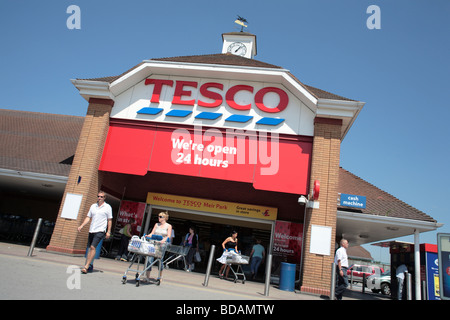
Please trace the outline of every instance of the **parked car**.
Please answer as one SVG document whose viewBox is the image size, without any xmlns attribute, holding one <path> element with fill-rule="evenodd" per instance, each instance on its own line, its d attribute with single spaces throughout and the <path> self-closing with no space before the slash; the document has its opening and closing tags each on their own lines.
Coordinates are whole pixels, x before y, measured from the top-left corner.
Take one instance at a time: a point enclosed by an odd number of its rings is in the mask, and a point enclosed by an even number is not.
<svg viewBox="0 0 450 320">
<path fill-rule="evenodd" d="M 390 287 L 391 281 L 391 275 L 390 270 L 386 272 L 385 272 L 380 275 L 375 274 L 368 277 L 366 283 L 367 288 L 372 290 L 372 292 L 377 293 L 381 291 L 382 294 L 386 295 L 390 295 L 391 291 Z"/>
<path fill-rule="evenodd" d="M 376 274 L 379 276 L 384 270 L 381 268 L 377 266 L 362 265 L 354 264 L 347 270 L 348 280 L 349 281 L 358 282 L 362 283 L 363 281 L 363 275 L 365 274 L 366 280 L 369 276 L 373 275 L 377 275 Z"/>
</svg>

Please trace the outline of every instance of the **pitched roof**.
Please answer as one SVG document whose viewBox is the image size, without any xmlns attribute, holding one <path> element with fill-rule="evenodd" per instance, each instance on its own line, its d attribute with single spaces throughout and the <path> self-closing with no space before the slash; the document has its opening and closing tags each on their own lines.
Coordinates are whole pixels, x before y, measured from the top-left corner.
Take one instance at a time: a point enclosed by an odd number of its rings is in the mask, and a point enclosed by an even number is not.
<svg viewBox="0 0 450 320">
<path fill-rule="evenodd" d="M 201 55 L 155 58 L 148 60 L 151 61 L 165 61 L 169 62 L 192 63 L 224 65 L 265 68 L 276 69 L 283 69 L 282 67 L 257 60 L 234 55 L 230 53 L 224 53 L 222 54 L 215 54 Z M 293 75 L 290 72 L 289 75 L 314 96 L 317 98 L 339 100 L 356 101 L 351 99 L 350 99 L 307 85 L 303 83 Z M 113 76 L 85 79 L 77 79 L 80 80 L 101 81 L 111 83 L 118 79 L 124 75 L 145 63 L 146 62 L 141 62 L 141 63 L 117 76 Z"/>
<path fill-rule="evenodd" d="M 381 216 L 386 216 L 407 219 L 411 219 L 423 221 L 436 222 L 436 220 L 423 212 L 409 205 L 390 194 L 380 189 L 350 172 L 340 167 L 339 181 L 339 185 L 338 189 L 340 193 L 359 195 L 366 197 L 366 209 L 356 209 L 358 212 Z M 345 207 L 338 206 L 338 209 L 344 211 L 356 211 Z"/>
<path fill-rule="evenodd" d="M 75 152 L 82 126 L 84 121 L 84 117 L 71 116 L 31 112 L 0 109 L 0 168 L 14 170 L 65 176 L 69 175 L 71 160 Z"/>
<path fill-rule="evenodd" d="M 348 257 L 355 258 L 361 258 L 369 260 L 373 260 L 373 259 L 369 251 L 364 248 L 360 246 L 352 246 L 347 249 L 347 253 Z"/>
</svg>

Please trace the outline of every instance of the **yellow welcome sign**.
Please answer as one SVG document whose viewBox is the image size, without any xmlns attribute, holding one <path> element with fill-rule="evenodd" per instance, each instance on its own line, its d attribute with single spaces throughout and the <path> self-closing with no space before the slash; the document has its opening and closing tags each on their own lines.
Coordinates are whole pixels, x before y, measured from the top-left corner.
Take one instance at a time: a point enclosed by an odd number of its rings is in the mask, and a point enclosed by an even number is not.
<svg viewBox="0 0 450 320">
<path fill-rule="evenodd" d="M 149 192 L 146 199 L 147 204 L 163 206 L 175 208 L 193 210 L 216 213 L 245 217 L 255 218 L 267 220 L 276 220 L 277 216 L 277 208 L 253 205 L 204 199 L 181 196 Z"/>
</svg>

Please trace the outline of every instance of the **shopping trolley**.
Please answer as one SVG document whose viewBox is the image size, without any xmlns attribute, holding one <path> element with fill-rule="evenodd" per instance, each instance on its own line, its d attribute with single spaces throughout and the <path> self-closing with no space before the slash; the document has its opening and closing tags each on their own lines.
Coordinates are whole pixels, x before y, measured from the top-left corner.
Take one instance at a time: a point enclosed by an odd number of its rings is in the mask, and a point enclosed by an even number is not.
<svg viewBox="0 0 450 320">
<path fill-rule="evenodd" d="M 164 267 L 169 270 L 169 264 L 180 259 L 182 259 L 184 263 L 184 266 L 186 269 L 187 265 L 186 260 L 186 256 L 189 252 L 190 246 L 186 246 L 174 245 L 169 244 L 166 249 L 166 252 L 171 253 L 164 261 Z"/>
<path fill-rule="evenodd" d="M 131 263 L 125 272 L 122 278 L 122 282 L 124 285 L 127 281 L 127 272 L 136 272 L 135 277 L 137 288 L 140 284 L 141 276 L 146 272 L 150 270 L 152 266 L 158 263 L 158 276 L 155 283 L 159 286 L 161 278 L 161 273 L 163 266 L 162 259 L 164 256 L 168 243 L 159 241 L 153 238 L 149 240 L 144 237 L 140 238 L 134 235 L 129 242 L 128 251 L 133 253 Z M 144 260 L 143 267 L 142 271 L 138 270 L 142 259 Z M 135 263 L 137 268 L 135 269 L 132 268 Z M 147 261 L 152 258 L 153 258 L 153 261 Z"/>
<path fill-rule="evenodd" d="M 237 253 L 233 253 L 233 254 L 228 255 L 226 259 L 226 263 L 232 272 L 234 276 L 234 283 L 235 283 L 239 280 L 239 276 L 242 276 L 242 283 L 245 284 L 246 279 L 245 274 L 242 267 L 243 264 L 248 264 L 249 262 L 249 256 L 242 255 Z M 233 266 L 236 266 L 236 269 L 233 269 Z"/>
</svg>

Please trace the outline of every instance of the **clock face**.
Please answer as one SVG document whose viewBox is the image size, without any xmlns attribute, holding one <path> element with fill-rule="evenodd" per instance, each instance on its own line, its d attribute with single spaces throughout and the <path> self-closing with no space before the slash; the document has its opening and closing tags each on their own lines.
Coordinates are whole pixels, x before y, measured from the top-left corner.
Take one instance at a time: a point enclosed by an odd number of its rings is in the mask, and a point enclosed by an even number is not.
<svg viewBox="0 0 450 320">
<path fill-rule="evenodd" d="M 231 53 L 236 55 L 243 56 L 246 54 L 247 50 L 246 45 L 241 42 L 235 42 L 231 44 L 230 44 L 227 50 L 227 52 Z"/>
</svg>

